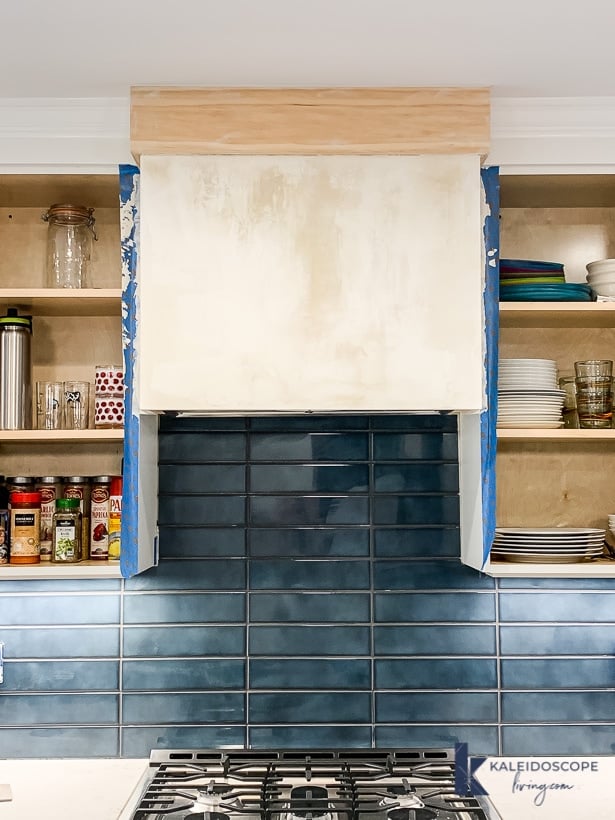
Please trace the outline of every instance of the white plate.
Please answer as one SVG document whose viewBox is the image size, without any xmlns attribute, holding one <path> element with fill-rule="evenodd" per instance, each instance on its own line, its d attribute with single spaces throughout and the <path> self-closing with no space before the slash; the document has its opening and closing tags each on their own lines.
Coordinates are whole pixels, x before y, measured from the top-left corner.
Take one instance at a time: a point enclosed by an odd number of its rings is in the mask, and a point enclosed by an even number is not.
<svg viewBox="0 0 615 820">
<path fill-rule="evenodd" d="M 554 536 L 532 536 L 510 535 L 499 535 L 495 534 L 494 543 L 502 544 L 521 545 L 531 542 L 533 544 L 539 544 L 547 546 L 554 545 L 564 546 L 575 545 L 592 545 L 601 543 L 605 540 L 603 535 L 581 535 L 564 538 L 557 538 Z"/>
<path fill-rule="evenodd" d="M 552 528 L 546 527 L 534 528 L 512 527 L 496 527 L 495 532 L 499 534 L 503 534 L 546 535 L 554 535 L 558 536 L 575 535 L 583 534 L 590 535 L 606 534 L 605 530 L 601 528 L 560 527 Z"/>
<path fill-rule="evenodd" d="M 563 427 L 563 422 L 501 422 L 497 422 L 496 426 L 501 429 L 557 429 Z"/>
<path fill-rule="evenodd" d="M 533 358 L 515 358 L 503 357 L 499 359 L 499 363 L 505 365 L 521 364 L 524 365 L 551 365 L 556 367 L 556 360 Z"/>
<path fill-rule="evenodd" d="M 498 395 L 504 398 L 514 398 L 516 397 L 525 398 L 529 396 L 538 396 L 546 398 L 559 398 L 563 400 L 566 395 L 565 391 L 557 389 L 549 390 L 539 389 L 541 390 L 528 389 L 526 390 L 498 390 Z"/>
</svg>

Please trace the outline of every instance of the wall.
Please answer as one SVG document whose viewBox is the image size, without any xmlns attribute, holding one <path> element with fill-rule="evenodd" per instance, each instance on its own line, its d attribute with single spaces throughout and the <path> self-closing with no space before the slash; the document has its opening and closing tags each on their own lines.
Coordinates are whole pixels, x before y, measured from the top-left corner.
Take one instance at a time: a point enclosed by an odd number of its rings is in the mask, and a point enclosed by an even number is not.
<svg viewBox="0 0 615 820">
<path fill-rule="evenodd" d="M 3 582 L 0 592 L 0 639 L 6 643 L 5 682 L 0 700 L 0 757 L 73 756 L 146 756 L 153 746 L 442 746 L 465 740 L 473 753 L 614 753 L 615 739 L 613 583 L 607 580 L 493 580 L 459 564 L 456 419 L 447 417 L 356 417 L 201 420 L 163 420 L 160 441 L 161 566 L 128 581 Z"/>
</svg>

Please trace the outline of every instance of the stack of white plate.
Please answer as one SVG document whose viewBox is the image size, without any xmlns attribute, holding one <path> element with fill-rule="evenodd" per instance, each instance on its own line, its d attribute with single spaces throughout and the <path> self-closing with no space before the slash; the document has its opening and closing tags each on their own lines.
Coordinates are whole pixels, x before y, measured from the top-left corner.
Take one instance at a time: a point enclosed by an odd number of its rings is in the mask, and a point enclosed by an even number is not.
<svg viewBox="0 0 615 820">
<path fill-rule="evenodd" d="M 497 426 L 503 428 L 557 428 L 563 426 L 562 413 L 565 392 L 557 388 L 557 367 L 555 361 L 546 359 L 499 359 L 498 396 L 498 411 Z"/>
<path fill-rule="evenodd" d="M 537 563 L 575 563 L 586 560 L 600 558 L 603 554 L 606 531 L 602 529 L 588 528 L 496 528 L 494 541 L 491 554 L 494 558 L 514 562 Z"/>
</svg>

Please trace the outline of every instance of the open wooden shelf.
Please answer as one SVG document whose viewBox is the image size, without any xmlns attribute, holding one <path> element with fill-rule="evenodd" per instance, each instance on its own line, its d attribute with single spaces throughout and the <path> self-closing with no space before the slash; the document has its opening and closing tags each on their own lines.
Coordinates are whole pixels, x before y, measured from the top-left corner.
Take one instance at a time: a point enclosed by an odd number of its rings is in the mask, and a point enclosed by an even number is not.
<svg viewBox="0 0 615 820">
<path fill-rule="evenodd" d="M 122 441 L 124 437 L 123 427 L 118 429 L 58 430 L 40 430 L 36 429 L 20 430 L 0 430 L 0 443 L 14 442 L 27 443 L 96 443 Z"/>
<path fill-rule="evenodd" d="M 0 292 L 0 304 L 18 308 L 20 313 L 29 313 L 39 316 L 121 316 L 121 288 L 81 289 L 14 288 L 2 288 Z"/>
<path fill-rule="evenodd" d="M 120 561 L 83 561 L 75 564 L 55 564 L 48 562 L 43 562 L 39 564 L 23 565 L 0 565 L 0 591 L 3 581 L 20 580 L 55 580 L 78 579 L 98 579 L 121 578 Z"/>
<path fill-rule="evenodd" d="M 500 327 L 552 327 L 556 328 L 567 327 L 612 327 L 615 322 L 615 302 L 522 302 L 499 302 Z"/>
<path fill-rule="evenodd" d="M 585 429 L 563 428 L 547 429 L 525 428 L 496 428 L 498 440 L 542 440 L 563 441 L 615 441 L 615 429 Z"/>
<path fill-rule="evenodd" d="M 539 577 L 562 578 L 615 578 L 615 560 L 605 559 L 600 559 L 593 561 L 585 561 L 574 563 L 564 563 L 560 564 L 554 563 L 543 564 L 537 563 L 522 563 L 503 561 L 494 561 L 490 560 L 484 568 L 485 573 L 492 577 L 508 577 L 525 578 Z"/>
</svg>

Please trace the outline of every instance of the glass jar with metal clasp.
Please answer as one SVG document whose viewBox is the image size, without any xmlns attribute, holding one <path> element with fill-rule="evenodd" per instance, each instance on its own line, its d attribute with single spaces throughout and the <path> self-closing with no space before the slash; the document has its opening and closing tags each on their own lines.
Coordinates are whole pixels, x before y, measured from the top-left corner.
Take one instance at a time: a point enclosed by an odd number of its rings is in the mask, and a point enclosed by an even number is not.
<svg viewBox="0 0 615 820">
<path fill-rule="evenodd" d="M 42 217 L 48 224 L 46 273 L 47 277 L 47 286 L 51 288 L 91 288 L 90 275 L 90 266 L 92 247 L 92 241 L 97 239 L 94 229 L 95 220 L 93 216 L 94 208 L 66 204 L 53 204 Z"/>
</svg>

